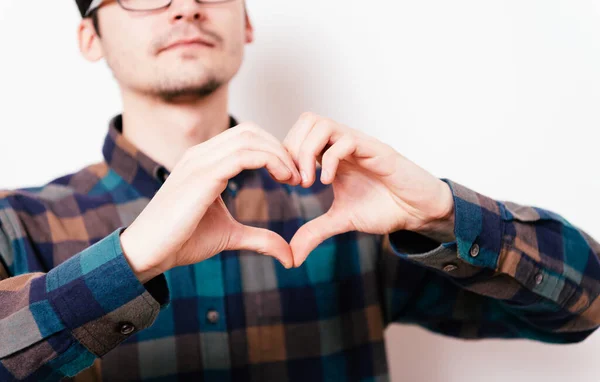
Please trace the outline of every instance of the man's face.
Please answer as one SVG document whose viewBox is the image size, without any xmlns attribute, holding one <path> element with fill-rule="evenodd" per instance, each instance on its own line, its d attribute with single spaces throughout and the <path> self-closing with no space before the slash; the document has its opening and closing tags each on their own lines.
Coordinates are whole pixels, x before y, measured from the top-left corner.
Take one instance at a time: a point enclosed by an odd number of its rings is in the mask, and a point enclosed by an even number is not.
<svg viewBox="0 0 600 382">
<path fill-rule="evenodd" d="M 134 12 L 125 10 L 118 5 L 116 1 L 108 2 L 98 10 L 100 39 L 95 42 L 102 46 L 102 53 L 120 86 L 135 91 L 158 96 L 167 99 L 190 96 L 194 97 L 207 95 L 222 85 L 228 83 L 238 71 L 242 61 L 244 44 L 252 40 L 252 28 L 246 14 L 243 0 L 234 0 L 219 4 L 200 4 L 193 0 L 174 0 L 168 8 L 154 11 Z"/>
</svg>

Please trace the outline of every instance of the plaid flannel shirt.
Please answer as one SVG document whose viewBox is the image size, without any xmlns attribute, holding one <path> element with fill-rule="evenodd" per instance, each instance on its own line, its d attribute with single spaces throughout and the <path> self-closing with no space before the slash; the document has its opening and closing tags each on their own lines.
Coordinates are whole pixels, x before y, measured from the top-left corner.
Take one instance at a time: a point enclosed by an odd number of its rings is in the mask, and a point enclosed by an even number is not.
<svg viewBox="0 0 600 382">
<path fill-rule="evenodd" d="M 417 324 L 437 333 L 463 338 L 524 338 L 553 343 L 570 343 L 584 340 L 600 324 L 600 245 L 561 217 L 543 209 L 498 202 L 448 180 L 455 199 L 456 242 L 440 244 L 410 231 L 381 236 L 352 232 L 329 239 L 316 248 L 300 268 L 285 270 L 276 259 L 248 251 L 226 251 L 198 264 L 173 269 L 143 285 L 137 280 L 123 255 L 118 235 L 137 217 L 167 177 L 169 172 L 122 137 L 121 116 L 112 119 L 103 149 L 104 161 L 37 187 L 0 192 L 0 380 L 70 380 L 141 381 L 203 380 L 208 381 L 379 381 L 388 379 L 383 331 L 391 323 Z M 245 171 L 232 179 L 222 196 L 233 217 L 245 224 L 272 229 L 288 241 L 302 224 L 327 211 L 333 200 L 332 188 L 316 182 L 309 190 L 276 183 L 265 170 Z"/>
</svg>

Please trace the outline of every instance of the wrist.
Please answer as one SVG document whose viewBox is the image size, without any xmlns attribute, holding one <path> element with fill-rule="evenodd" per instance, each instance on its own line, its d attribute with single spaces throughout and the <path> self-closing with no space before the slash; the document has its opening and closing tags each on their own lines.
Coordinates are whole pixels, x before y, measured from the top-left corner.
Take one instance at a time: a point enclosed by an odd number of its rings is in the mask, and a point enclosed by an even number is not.
<svg viewBox="0 0 600 382">
<path fill-rule="evenodd" d="M 421 226 L 416 232 L 420 234 L 442 243 L 452 242 L 456 241 L 455 230 L 455 205 L 452 191 L 447 183 L 441 181 L 440 206 L 439 211 L 432 219 Z"/>
<path fill-rule="evenodd" d="M 141 258 L 135 250 L 134 241 L 131 231 L 125 230 L 120 235 L 120 240 L 121 246 L 124 256 L 137 279 L 139 280 L 141 284 L 143 284 L 164 272 L 157 267 L 151 265 L 147 258 Z"/>
</svg>

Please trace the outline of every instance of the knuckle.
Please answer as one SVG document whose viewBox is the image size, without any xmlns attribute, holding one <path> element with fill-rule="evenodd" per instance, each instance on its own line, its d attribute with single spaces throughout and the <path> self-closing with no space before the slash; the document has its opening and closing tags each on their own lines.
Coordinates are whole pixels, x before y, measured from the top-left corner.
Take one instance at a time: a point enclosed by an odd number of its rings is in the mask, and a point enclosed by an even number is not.
<svg viewBox="0 0 600 382">
<path fill-rule="evenodd" d="M 251 121 L 245 121 L 239 124 L 235 127 L 232 129 L 243 130 L 255 124 Z"/>
<path fill-rule="evenodd" d="M 320 133 L 325 134 L 330 134 L 334 131 L 336 124 L 332 120 L 328 119 L 323 119 L 316 124 L 315 127 Z"/>
<path fill-rule="evenodd" d="M 307 111 L 308 112 L 303 112 L 300 117 L 300 119 L 305 120 L 313 120 L 317 119 L 318 115 L 313 112 Z"/>
<path fill-rule="evenodd" d="M 247 131 L 250 131 L 250 122 L 244 122 L 230 129 L 229 130 L 233 133 L 238 134 L 242 134 Z"/>
<path fill-rule="evenodd" d="M 359 130 L 342 124 L 342 125 L 339 126 L 346 131 L 356 136 L 358 136 L 362 134 L 363 133 Z"/>
<path fill-rule="evenodd" d="M 245 129 L 247 130 L 243 130 L 240 134 L 240 138 L 244 141 L 249 141 L 253 140 L 256 136 L 255 132 L 249 129 Z"/>
<path fill-rule="evenodd" d="M 264 156 L 260 153 L 254 153 L 248 150 L 244 151 L 244 155 L 239 156 L 240 164 L 240 166 L 245 167 L 250 167 L 252 168 L 261 166 L 264 162 Z"/>
<path fill-rule="evenodd" d="M 287 149 L 289 150 L 291 147 L 291 138 L 288 134 L 284 139 L 282 142 L 282 146 Z"/>
<path fill-rule="evenodd" d="M 240 152 L 231 159 L 235 166 L 238 167 L 242 167 L 247 163 L 249 159 L 246 151 L 242 150 Z"/>
<path fill-rule="evenodd" d="M 243 124 L 242 130 L 247 131 L 249 131 L 255 134 L 259 134 L 262 129 L 256 123 L 252 122 L 247 122 Z"/>
<path fill-rule="evenodd" d="M 298 150 L 298 152 L 297 156 L 300 158 L 304 158 L 311 153 L 311 152 L 307 146 L 308 145 L 303 144 Z"/>
<path fill-rule="evenodd" d="M 356 146 L 358 141 L 357 137 L 356 137 L 352 135 L 348 134 L 346 135 L 345 135 L 343 139 L 344 139 L 347 145 L 352 147 Z"/>
<path fill-rule="evenodd" d="M 284 148 L 290 153 L 293 154 L 298 152 L 300 144 L 298 143 L 300 142 L 295 142 L 290 138 L 286 138 L 283 143 Z"/>
</svg>

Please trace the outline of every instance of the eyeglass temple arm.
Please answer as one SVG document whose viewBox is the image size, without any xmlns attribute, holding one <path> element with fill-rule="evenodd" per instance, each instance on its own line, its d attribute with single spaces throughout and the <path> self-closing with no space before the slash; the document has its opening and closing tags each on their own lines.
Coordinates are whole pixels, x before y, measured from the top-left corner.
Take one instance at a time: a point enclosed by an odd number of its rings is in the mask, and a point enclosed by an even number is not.
<svg viewBox="0 0 600 382">
<path fill-rule="evenodd" d="M 93 0 L 84 15 L 84 17 L 88 17 L 91 13 L 94 10 L 99 6 L 100 6 L 103 0 Z"/>
</svg>

